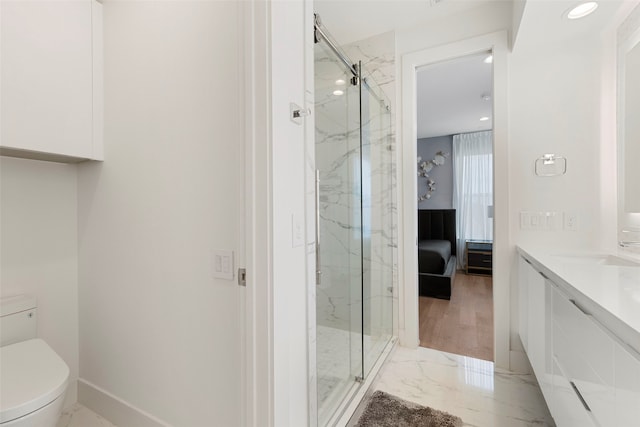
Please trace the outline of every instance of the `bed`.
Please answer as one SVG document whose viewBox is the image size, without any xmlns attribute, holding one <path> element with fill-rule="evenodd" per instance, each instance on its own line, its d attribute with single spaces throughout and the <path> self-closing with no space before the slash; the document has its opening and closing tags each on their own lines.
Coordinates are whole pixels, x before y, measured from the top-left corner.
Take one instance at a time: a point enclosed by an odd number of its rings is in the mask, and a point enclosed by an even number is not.
<svg viewBox="0 0 640 427">
<path fill-rule="evenodd" d="M 456 267 L 456 211 L 452 209 L 441 209 L 437 210 L 418 210 L 418 242 L 419 296 L 427 296 L 450 300 L 452 285 L 455 277 Z"/>
</svg>

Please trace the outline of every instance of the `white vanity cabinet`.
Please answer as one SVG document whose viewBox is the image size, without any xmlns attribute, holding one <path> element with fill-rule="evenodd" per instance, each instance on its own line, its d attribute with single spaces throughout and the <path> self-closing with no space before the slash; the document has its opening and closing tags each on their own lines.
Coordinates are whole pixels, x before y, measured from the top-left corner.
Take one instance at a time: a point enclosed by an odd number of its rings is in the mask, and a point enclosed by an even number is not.
<svg viewBox="0 0 640 427">
<path fill-rule="evenodd" d="M 553 325 L 552 333 L 553 337 L 552 353 L 558 372 L 554 372 L 554 393 L 566 392 L 568 387 L 574 394 L 573 405 L 554 408 L 561 418 L 574 419 L 574 425 L 579 425 L 589 418 L 596 421 L 599 426 L 614 426 L 614 365 L 613 354 L 614 342 L 580 307 L 577 302 L 553 283 L 552 287 Z"/>
<path fill-rule="evenodd" d="M 0 154 L 12 156 L 69 162 L 91 159 L 102 160 L 102 72 L 102 4 L 94 0 L 59 0 L 55 1 L 1 0 L 0 5 L 0 73 L 1 84 L 0 99 Z"/>
<path fill-rule="evenodd" d="M 566 283 L 555 283 L 547 277 L 548 273 L 520 256 L 519 263 L 519 286 L 520 334 L 524 347 L 551 413 L 558 427 L 592 426 L 597 427 L 640 427 L 640 354 L 622 340 L 594 314 L 595 303 L 587 299 Z"/>
<path fill-rule="evenodd" d="M 518 265 L 518 284 L 519 306 L 519 334 L 523 347 L 528 354 L 528 345 L 529 341 L 528 336 L 528 321 L 529 309 L 528 304 L 529 272 L 534 269 L 525 258 L 519 256 Z"/>
<path fill-rule="evenodd" d="M 545 397 L 550 397 L 552 387 L 553 369 L 550 354 L 545 350 L 551 346 L 551 316 L 550 303 L 551 295 L 549 290 L 550 286 L 547 282 L 547 278 L 537 270 L 525 259 L 525 258 L 519 257 L 519 264 L 520 337 L 542 391 Z"/>
<path fill-rule="evenodd" d="M 638 425 L 640 418 L 640 354 L 617 342 L 614 346 L 615 386 L 615 403 L 614 407 L 616 416 L 616 426 L 631 426 Z"/>
</svg>

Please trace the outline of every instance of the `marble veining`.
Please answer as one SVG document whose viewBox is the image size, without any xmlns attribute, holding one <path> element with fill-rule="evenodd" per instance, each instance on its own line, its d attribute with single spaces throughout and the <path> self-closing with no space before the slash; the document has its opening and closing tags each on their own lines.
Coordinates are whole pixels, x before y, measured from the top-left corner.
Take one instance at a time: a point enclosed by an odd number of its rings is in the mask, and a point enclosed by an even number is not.
<svg viewBox="0 0 640 427">
<path fill-rule="evenodd" d="M 116 426 L 84 406 L 78 403 L 76 403 L 63 411 L 56 427 L 116 427 Z"/>
<path fill-rule="evenodd" d="M 396 154 L 393 124 L 393 99 L 395 95 L 395 39 L 392 32 L 342 47 L 354 62 L 362 61 L 366 84 L 352 85 L 352 76 L 323 43 L 316 44 L 314 49 L 315 75 L 314 107 L 315 147 L 314 167 L 320 171 L 319 215 L 320 219 L 320 259 L 321 281 L 311 292 L 315 297 L 315 332 L 315 339 L 309 341 L 316 351 L 316 372 L 310 372 L 310 387 L 316 383 L 319 424 L 323 424 L 343 398 L 356 388 L 355 378 L 367 373 L 378 358 L 393 333 L 393 291 L 397 276 L 396 208 L 395 187 Z"/>
<path fill-rule="evenodd" d="M 368 310 L 371 325 L 382 326 L 376 319 L 389 320 L 387 330 L 391 331 L 390 319 L 392 288 L 397 275 L 396 232 L 393 214 L 396 210 L 395 186 L 395 137 L 392 124 L 393 118 L 387 109 L 378 103 L 377 98 L 385 99 L 391 106 L 390 93 L 384 93 L 395 85 L 394 38 L 391 33 L 343 46 L 353 61 L 362 61 L 369 82 L 363 98 L 363 137 L 360 141 L 360 111 L 358 88 L 349 84 L 350 75 L 332 57 L 332 53 L 320 46 L 315 49 L 316 83 L 315 108 L 316 166 L 320 171 L 321 264 L 322 280 L 317 289 L 317 324 L 338 328 L 348 329 L 354 309 L 376 297 L 388 299 L 388 303 L 377 304 Z M 367 284 L 364 296 L 357 293 L 363 280 Z M 338 87 L 344 94 L 337 96 L 332 92 Z M 343 85 L 335 85 L 339 78 L 344 81 Z"/>
<path fill-rule="evenodd" d="M 494 363 L 425 348 L 411 349 L 398 347 L 393 355 L 383 368 L 381 375 L 373 387 L 412 402 L 448 412 L 462 418 L 465 427 L 498 427 L 555 426 L 547 408 L 535 378 L 529 374 L 519 374 L 494 368 Z"/>
<path fill-rule="evenodd" d="M 355 378 L 362 375 L 363 368 L 362 349 L 363 344 L 366 350 L 364 354 L 365 370 L 374 365 L 390 338 L 390 335 L 362 335 L 357 332 L 350 332 L 346 330 L 318 325 L 316 330 L 317 334 L 316 339 L 318 343 L 316 361 L 317 367 L 318 407 L 320 412 L 330 412 L 333 408 L 335 403 L 340 401 L 355 384 Z"/>
</svg>

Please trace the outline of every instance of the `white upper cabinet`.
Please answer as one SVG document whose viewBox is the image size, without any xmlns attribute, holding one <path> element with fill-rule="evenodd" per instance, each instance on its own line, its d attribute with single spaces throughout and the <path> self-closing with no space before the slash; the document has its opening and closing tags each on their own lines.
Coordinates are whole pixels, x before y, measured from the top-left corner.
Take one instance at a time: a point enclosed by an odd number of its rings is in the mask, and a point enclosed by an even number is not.
<svg viewBox="0 0 640 427">
<path fill-rule="evenodd" d="M 102 5 L 94 0 L 1 0 L 0 5 L 0 96 L 1 104 L 0 119 L 0 154 L 21 157 L 70 162 L 88 159 L 102 160 Z"/>
</svg>

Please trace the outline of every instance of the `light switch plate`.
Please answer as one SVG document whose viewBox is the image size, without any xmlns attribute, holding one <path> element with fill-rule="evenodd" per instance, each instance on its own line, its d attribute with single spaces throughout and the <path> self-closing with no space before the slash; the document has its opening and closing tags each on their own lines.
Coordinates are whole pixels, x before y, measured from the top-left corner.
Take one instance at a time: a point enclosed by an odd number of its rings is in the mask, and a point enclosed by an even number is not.
<svg viewBox="0 0 640 427">
<path fill-rule="evenodd" d="M 234 252 L 227 250 L 212 250 L 212 263 L 213 277 L 223 279 L 230 280 L 234 280 Z"/>
</svg>

